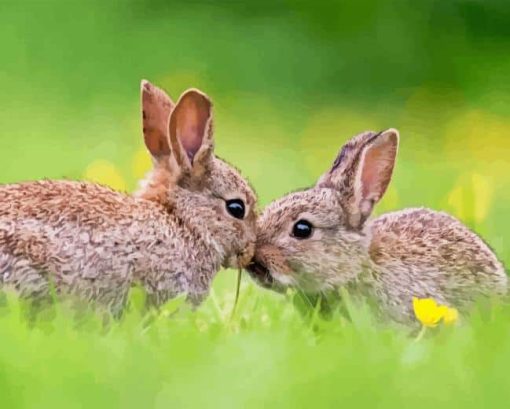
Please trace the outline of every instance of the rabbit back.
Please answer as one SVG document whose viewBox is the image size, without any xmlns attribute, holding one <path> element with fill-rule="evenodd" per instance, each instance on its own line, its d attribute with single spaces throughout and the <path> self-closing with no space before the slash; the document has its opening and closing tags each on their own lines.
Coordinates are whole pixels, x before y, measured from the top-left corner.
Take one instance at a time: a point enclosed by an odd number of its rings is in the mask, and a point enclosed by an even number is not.
<svg viewBox="0 0 510 409">
<path fill-rule="evenodd" d="M 370 232 L 371 238 L 368 250 L 371 273 L 369 280 L 372 280 L 376 294 L 392 310 L 399 310 L 407 315 L 411 314 L 412 297 L 426 298 L 431 297 L 442 303 L 460 308 L 467 307 L 474 301 L 481 297 L 506 294 L 508 280 L 503 266 L 494 253 L 483 240 L 459 221 L 450 215 L 423 208 L 417 208 L 385 214 L 374 220 L 367 227 Z"/>
<path fill-rule="evenodd" d="M 120 193 L 103 186 L 82 182 L 60 181 L 40 181 L 0 186 L 0 285 L 14 288 L 22 294 L 30 297 L 46 295 L 51 284 L 59 292 L 76 294 L 82 298 L 117 307 L 123 303 L 130 286 L 138 282 L 143 285 L 155 303 L 160 303 L 181 292 L 200 294 L 205 292 L 213 273 L 219 268 L 217 257 L 195 231 L 160 204 Z"/>
</svg>

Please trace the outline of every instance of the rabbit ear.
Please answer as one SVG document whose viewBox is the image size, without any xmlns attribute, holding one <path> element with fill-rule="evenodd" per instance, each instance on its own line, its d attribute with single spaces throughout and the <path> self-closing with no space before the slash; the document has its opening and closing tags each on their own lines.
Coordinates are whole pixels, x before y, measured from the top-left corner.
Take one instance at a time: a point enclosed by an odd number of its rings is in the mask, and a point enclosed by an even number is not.
<svg viewBox="0 0 510 409">
<path fill-rule="evenodd" d="M 180 166 L 190 171 L 196 169 L 197 165 L 203 165 L 212 153 L 213 148 L 212 125 L 212 104 L 209 98 L 201 92 L 195 89 L 190 89 L 182 94 L 173 111 L 170 116 L 169 129 L 171 148 L 175 154 L 175 158 Z"/>
<path fill-rule="evenodd" d="M 170 114 L 175 105 L 170 98 L 164 91 L 145 80 L 141 80 L 141 100 L 142 110 L 143 132 L 145 144 L 147 148 L 156 161 L 163 157 L 170 155 L 170 147 L 168 135 L 168 125 Z"/>
<path fill-rule="evenodd" d="M 359 228 L 371 213 L 375 204 L 382 198 L 390 182 L 395 163 L 399 140 L 399 132 L 393 128 L 379 133 L 367 132 L 359 135 L 350 140 L 342 149 L 336 159 L 330 171 L 319 180 L 318 186 L 334 188 L 341 192 L 345 209 L 348 214 L 349 222 L 352 228 Z"/>
</svg>

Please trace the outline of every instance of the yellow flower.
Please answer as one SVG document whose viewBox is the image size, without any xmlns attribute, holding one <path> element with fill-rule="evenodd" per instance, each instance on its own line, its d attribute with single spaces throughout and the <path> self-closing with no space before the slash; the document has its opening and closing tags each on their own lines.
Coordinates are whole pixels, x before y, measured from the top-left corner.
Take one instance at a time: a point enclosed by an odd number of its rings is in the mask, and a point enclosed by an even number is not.
<svg viewBox="0 0 510 409">
<path fill-rule="evenodd" d="M 450 153 L 455 160 L 464 158 L 470 163 L 484 163 L 484 170 L 488 164 L 506 161 L 506 154 L 509 144 L 508 135 L 510 131 L 510 124 L 507 118 L 481 110 L 471 110 L 457 115 L 450 115 L 451 119 L 444 129 L 445 143 L 446 151 Z M 459 141 L 462 141 L 462 146 L 459 145 Z"/>
<path fill-rule="evenodd" d="M 474 218 L 477 223 L 481 223 L 486 217 L 489 211 L 494 190 L 493 186 L 490 181 L 490 180 L 482 175 L 475 173 L 473 173 L 471 178 L 473 190 L 474 198 L 474 203 L 475 207 L 474 212 Z"/>
<path fill-rule="evenodd" d="M 435 327 L 444 316 L 444 310 L 443 306 L 438 305 L 435 300 L 431 298 L 421 299 L 413 297 L 413 307 L 416 318 L 421 322 L 423 326 L 430 327 Z"/>
<path fill-rule="evenodd" d="M 152 164 L 149 153 L 144 149 L 139 149 L 135 154 L 133 158 L 133 162 L 132 166 L 133 174 L 136 179 L 141 179 L 146 176 L 146 175 L 152 167 Z"/>
<path fill-rule="evenodd" d="M 490 179 L 478 173 L 472 173 L 467 175 L 463 175 L 455 187 L 448 196 L 448 204 L 455 215 L 462 220 L 473 222 L 480 224 L 485 220 L 490 210 L 492 200 L 494 192 L 494 187 Z"/>
<path fill-rule="evenodd" d="M 86 169 L 83 175 L 84 179 L 88 180 L 105 185 L 109 186 L 115 190 L 124 191 L 126 190 L 126 184 L 122 176 L 114 164 L 106 160 L 96 160 L 90 164 Z"/>
<path fill-rule="evenodd" d="M 416 318 L 420 321 L 423 326 L 428 327 L 435 327 L 443 319 L 444 324 L 448 325 L 452 324 L 458 320 L 458 313 L 457 309 L 442 305 L 437 304 L 435 300 L 431 298 L 420 299 L 413 296 L 413 307 Z"/>
<path fill-rule="evenodd" d="M 450 325 L 455 323 L 458 319 L 458 310 L 454 308 L 444 307 L 447 309 L 446 310 L 443 317 L 443 321 L 445 325 Z"/>
</svg>

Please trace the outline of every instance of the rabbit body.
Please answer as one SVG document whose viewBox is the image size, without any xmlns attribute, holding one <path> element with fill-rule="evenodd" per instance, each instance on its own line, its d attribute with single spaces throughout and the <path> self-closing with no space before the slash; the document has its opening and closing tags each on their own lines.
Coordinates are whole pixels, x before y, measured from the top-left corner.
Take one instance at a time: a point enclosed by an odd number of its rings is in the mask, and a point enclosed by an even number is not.
<svg viewBox="0 0 510 409">
<path fill-rule="evenodd" d="M 131 284 L 140 283 L 156 305 L 180 293 L 188 293 L 193 299 L 200 300 L 207 292 L 211 281 L 222 262 L 223 254 L 218 252 L 213 239 L 200 223 L 207 208 L 189 207 L 185 213 L 170 212 L 158 203 L 122 194 L 105 187 L 89 183 L 65 181 L 43 181 L 0 186 L 0 284 L 17 290 L 24 296 L 35 298 L 46 297 L 52 284 L 58 291 L 78 295 L 82 298 L 117 307 L 122 305 Z M 201 212 L 199 218 L 194 212 Z"/>
<path fill-rule="evenodd" d="M 366 265 L 357 280 L 360 290 L 378 301 L 383 311 L 397 321 L 406 322 L 413 319 L 412 298 L 434 298 L 438 303 L 466 310 L 475 301 L 483 297 L 502 296 L 506 294 L 508 281 L 504 267 L 491 250 L 482 240 L 459 221 L 448 214 L 423 208 L 416 208 L 382 215 L 367 224 L 367 230 L 370 238 L 366 256 Z"/>
<path fill-rule="evenodd" d="M 154 167 L 136 194 L 131 196 L 94 183 L 67 181 L 41 181 L 0 185 L 0 287 L 16 289 L 22 296 L 37 300 L 48 297 L 53 286 L 58 293 L 74 295 L 81 299 L 109 306 L 114 313 L 121 313 L 129 288 L 135 283 L 145 288 L 150 305 L 158 305 L 183 292 L 196 305 L 207 295 L 212 280 L 220 267 L 240 267 L 252 257 L 255 238 L 255 195 L 238 171 L 213 154 L 211 103 L 205 95 L 195 90 L 187 91 L 175 105 L 163 91 L 144 80 L 142 84 L 142 100 L 145 143 L 153 158 Z M 234 212 L 228 209 L 234 199 Z"/>
<path fill-rule="evenodd" d="M 353 294 L 369 297 L 384 316 L 406 324 L 413 320 L 412 299 L 431 297 L 440 303 L 462 309 L 467 308 L 479 297 L 507 294 L 507 278 L 503 266 L 484 241 L 457 220 L 448 214 L 421 208 L 411 209 L 385 214 L 373 220 L 369 219 L 373 207 L 382 197 L 391 179 L 398 146 L 398 132 L 392 129 L 381 133 L 366 132 L 351 139 L 342 149 L 331 167 L 312 188 L 294 192 L 270 204 L 259 217 L 255 256 L 248 269 L 253 278 L 264 287 L 279 291 L 289 287 L 297 287 L 310 294 L 325 293 L 346 286 Z"/>
</svg>

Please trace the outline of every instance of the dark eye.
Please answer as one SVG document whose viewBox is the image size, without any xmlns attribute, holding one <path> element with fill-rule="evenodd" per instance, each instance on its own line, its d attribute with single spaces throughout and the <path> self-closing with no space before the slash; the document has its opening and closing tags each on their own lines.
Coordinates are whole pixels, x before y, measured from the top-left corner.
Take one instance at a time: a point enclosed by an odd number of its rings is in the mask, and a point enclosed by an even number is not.
<svg viewBox="0 0 510 409">
<path fill-rule="evenodd" d="M 311 223 L 305 220 L 299 220 L 294 224 L 293 229 L 293 233 L 292 231 L 293 236 L 299 239 L 304 239 L 308 238 L 312 235 L 313 227 Z"/>
<path fill-rule="evenodd" d="M 226 201 L 226 207 L 229 214 L 238 219 L 243 219 L 245 215 L 245 206 L 243 201 L 239 199 L 232 199 L 234 200 L 230 200 Z"/>
</svg>

